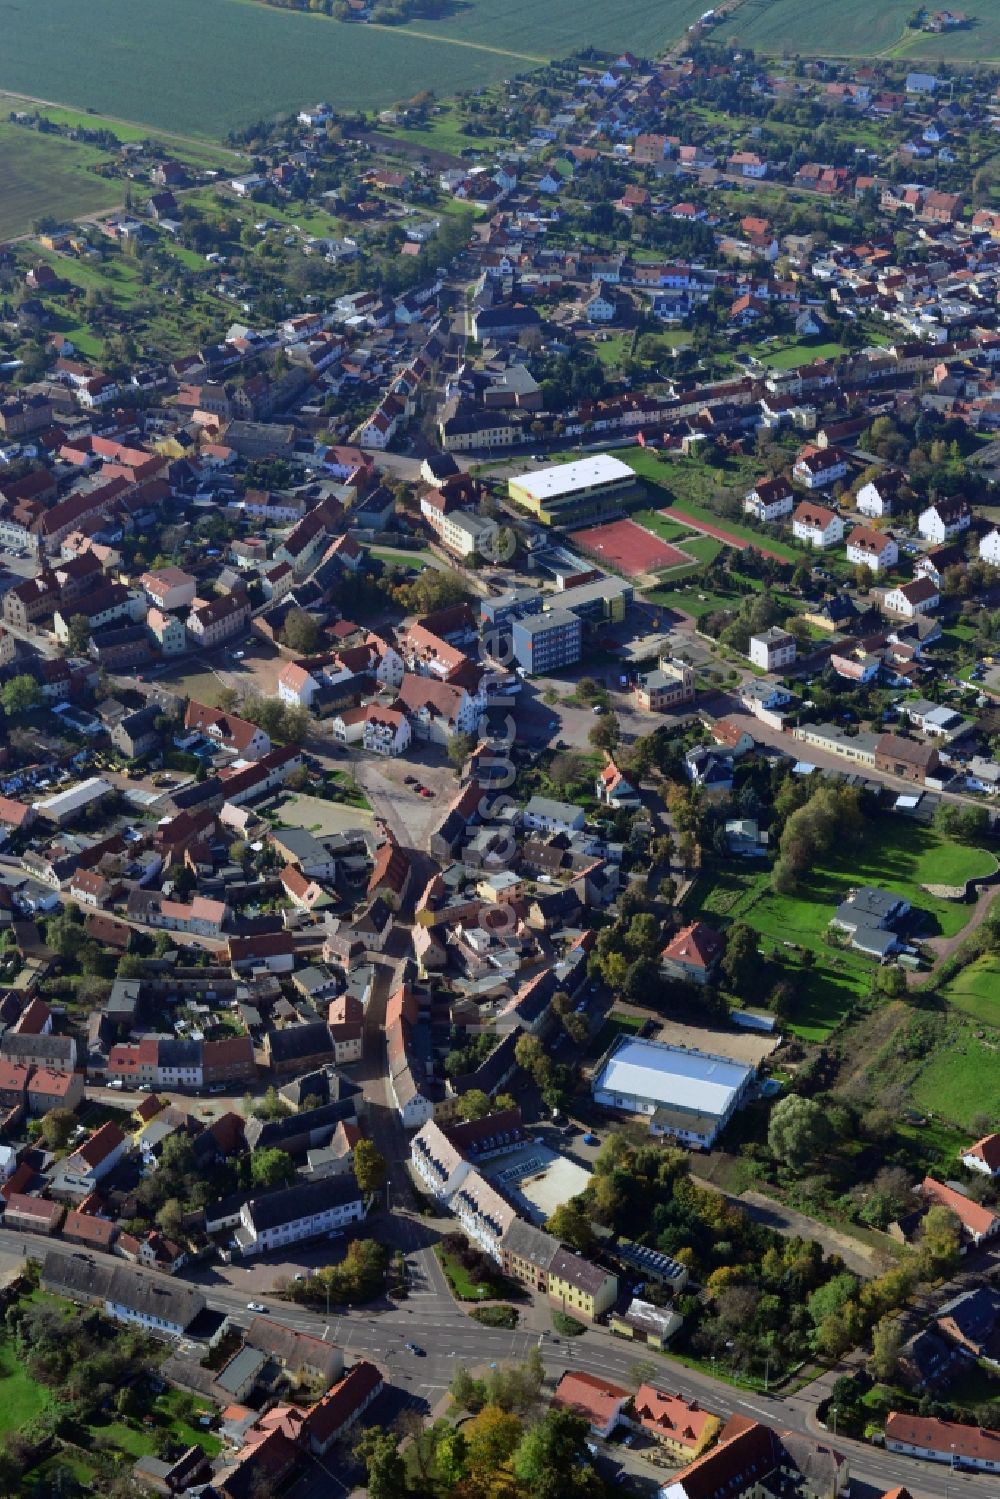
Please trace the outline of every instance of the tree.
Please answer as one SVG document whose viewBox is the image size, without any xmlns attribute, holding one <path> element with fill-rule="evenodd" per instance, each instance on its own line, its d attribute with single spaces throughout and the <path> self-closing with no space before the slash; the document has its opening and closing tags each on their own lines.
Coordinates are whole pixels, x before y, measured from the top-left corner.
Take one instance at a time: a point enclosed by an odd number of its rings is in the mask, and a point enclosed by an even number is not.
<svg viewBox="0 0 1000 1499">
<path fill-rule="evenodd" d="M 379 1191 L 385 1183 L 386 1175 L 386 1161 L 374 1143 L 366 1139 L 362 1139 L 357 1142 L 353 1154 L 353 1167 L 358 1186 L 364 1195 L 369 1196 Z"/>
<path fill-rule="evenodd" d="M 396 1437 L 382 1428 L 372 1427 L 362 1432 L 355 1446 L 355 1452 L 366 1468 L 369 1499 L 399 1499 L 407 1490 L 405 1465 L 399 1451 Z"/>
<path fill-rule="evenodd" d="M 549 779 L 558 790 L 565 791 L 584 780 L 588 772 L 587 758 L 582 752 L 570 750 L 558 753 L 553 759 L 548 772 Z"/>
<path fill-rule="evenodd" d="M 523 1437 L 512 1459 L 513 1473 L 532 1499 L 566 1499 L 578 1495 L 600 1495 L 604 1484 L 588 1461 L 585 1444 L 589 1430 L 587 1419 L 567 1409 L 550 1409 Z"/>
<path fill-rule="evenodd" d="M 482 1089 L 471 1089 L 460 1097 L 458 1111 L 463 1120 L 470 1121 L 482 1119 L 490 1114 L 492 1107 L 490 1098 Z"/>
<path fill-rule="evenodd" d="M 175 1240 L 181 1238 L 184 1232 L 184 1214 L 183 1205 L 177 1197 L 170 1197 L 162 1204 L 156 1215 L 156 1222 L 159 1229 L 169 1238 Z"/>
<path fill-rule="evenodd" d="M 77 1124 L 76 1116 L 72 1110 L 56 1108 L 47 1112 L 40 1121 L 40 1136 L 49 1150 L 55 1151 L 65 1148 L 69 1141 Z"/>
<path fill-rule="evenodd" d="M 799 1167 L 815 1157 L 826 1142 L 829 1134 L 826 1118 L 820 1105 L 813 1100 L 790 1094 L 778 1102 L 772 1111 L 768 1129 L 768 1144 L 773 1155 L 793 1167 Z"/>
<path fill-rule="evenodd" d="M 882 1381 L 889 1381 L 895 1376 L 902 1335 L 899 1317 L 884 1317 L 878 1322 L 873 1330 L 873 1349 L 868 1368 L 875 1378 Z"/>
<path fill-rule="evenodd" d="M 292 1180 L 295 1174 L 295 1169 L 291 1157 L 285 1152 L 276 1148 L 266 1148 L 253 1151 L 250 1158 L 251 1183 L 256 1187 L 272 1187 L 282 1185 Z"/>
<path fill-rule="evenodd" d="M 447 752 L 449 761 L 456 771 L 460 772 L 469 756 L 476 747 L 477 741 L 474 735 L 467 733 L 459 733 L 452 736 L 448 743 Z"/>
<path fill-rule="evenodd" d="M 505 1411 L 494 1405 L 486 1405 L 465 1428 L 467 1465 L 473 1475 L 481 1479 L 488 1478 L 511 1458 L 523 1434 L 522 1422 L 514 1413 Z"/>
<path fill-rule="evenodd" d="M 590 744 L 596 749 L 612 754 L 619 744 L 621 737 L 621 728 L 619 719 L 614 712 L 608 712 L 603 715 L 590 731 L 588 736 Z"/>
<path fill-rule="evenodd" d="M 589 1216 L 582 1206 L 580 1198 L 573 1198 L 559 1205 L 548 1219 L 545 1226 L 549 1233 L 584 1253 L 593 1246 L 594 1235 Z"/>
<path fill-rule="evenodd" d="M 758 936 L 746 922 L 736 921 L 726 931 L 726 948 L 721 964 L 722 970 L 728 979 L 733 990 L 739 993 L 741 985 L 745 986 L 761 966 L 758 954 Z"/>
<path fill-rule="evenodd" d="M 42 701 L 42 693 L 34 678 L 27 674 L 19 674 L 6 683 L 0 695 L 4 710 L 9 715 L 30 711 Z"/>
<path fill-rule="evenodd" d="M 305 609 L 295 608 L 289 611 L 285 621 L 282 638 L 284 644 L 299 655 L 308 656 L 316 652 L 320 643 L 320 629 L 316 620 Z"/>
<path fill-rule="evenodd" d="M 89 645 L 91 636 L 90 624 L 88 618 L 80 612 L 70 617 L 67 628 L 66 652 L 69 656 L 81 656 L 86 655 Z"/>
</svg>

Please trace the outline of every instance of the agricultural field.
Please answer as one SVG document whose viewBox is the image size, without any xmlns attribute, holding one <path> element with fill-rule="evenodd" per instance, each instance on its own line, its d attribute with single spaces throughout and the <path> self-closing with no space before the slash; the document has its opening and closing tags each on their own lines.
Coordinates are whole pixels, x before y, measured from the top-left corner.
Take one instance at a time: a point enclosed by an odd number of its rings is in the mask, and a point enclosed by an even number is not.
<svg viewBox="0 0 1000 1499">
<path fill-rule="evenodd" d="M 46 217 L 69 219 L 112 208 L 124 199 L 123 183 L 97 176 L 94 168 L 109 161 L 108 155 L 96 147 L 39 133 L 0 119 L 0 240 L 8 240 L 31 232 L 34 221 Z"/>
<path fill-rule="evenodd" d="M 832 8 L 816 0 L 743 0 L 726 19 L 725 35 L 734 37 L 738 43 L 766 53 L 878 58 L 967 60 L 988 63 L 1000 60 L 1000 11 L 994 3 L 971 8 L 973 23 L 967 28 L 940 35 L 908 30 L 906 22 L 915 9 L 911 0 L 883 0 L 875 7 L 858 0 L 846 0 Z"/>
<path fill-rule="evenodd" d="M 0 88 L 32 98 L 55 99 L 62 104 L 166 130 L 182 125 L 192 135 L 218 139 L 231 129 L 328 97 L 343 109 L 384 107 L 412 95 L 417 85 L 448 97 L 459 89 L 481 87 L 541 65 L 572 47 L 629 48 L 640 54 L 664 50 L 700 11 L 698 0 L 624 0 L 613 8 L 592 0 L 550 0 L 545 6 L 518 0 L 500 9 L 484 0 L 472 0 L 446 20 L 395 27 L 344 24 L 321 16 L 272 8 L 251 0 L 173 0 L 169 6 L 137 6 L 130 0 L 92 0 L 83 8 L 73 0 L 39 0 L 39 4 L 12 6 L 5 12 Z M 99 50 L 91 45 L 96 34 L 103 40 Z"/>
</svg>

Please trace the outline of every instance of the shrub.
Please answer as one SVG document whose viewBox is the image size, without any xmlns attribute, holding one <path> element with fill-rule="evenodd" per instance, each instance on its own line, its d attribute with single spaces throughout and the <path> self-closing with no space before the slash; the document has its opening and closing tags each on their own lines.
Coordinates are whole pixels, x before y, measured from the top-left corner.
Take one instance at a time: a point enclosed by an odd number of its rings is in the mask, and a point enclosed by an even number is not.
<svg viewBox="0 0 1000 1499">
<path fill-rule="evenodd" d="M 565 1337 L 574 1337 L 582 1335 L 586 1330 L 586 1324 L 567 1314 L 555 1310 L 552 1315 L 552 1320 L 555 1330 Z"/>
<path fill-rule="evenodd" d="M 515 1307 L 505 1304 L 495 1304 L 474 1308 L 471 1313 L 472 1318 L 482 1325 L 487 1327 L 513 1330 L 518 1325 L 519 1313 Z"/>
</svg>

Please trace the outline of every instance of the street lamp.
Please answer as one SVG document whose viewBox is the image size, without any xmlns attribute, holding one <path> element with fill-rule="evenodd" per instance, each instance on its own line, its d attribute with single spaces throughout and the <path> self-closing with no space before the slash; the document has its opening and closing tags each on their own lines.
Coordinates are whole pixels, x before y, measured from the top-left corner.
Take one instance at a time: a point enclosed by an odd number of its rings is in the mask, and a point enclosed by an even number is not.
<svg viewBox="0 0 1000 1499">
<path fill-rule="evenodd" d="M 837 1432 L 837 1424 L 838 1408 L 835 1404 L 831 1409 L 831 1413 L 833 1418 L 833 1434 L 834 1440 L 836 1440 Z"/>
</svg>

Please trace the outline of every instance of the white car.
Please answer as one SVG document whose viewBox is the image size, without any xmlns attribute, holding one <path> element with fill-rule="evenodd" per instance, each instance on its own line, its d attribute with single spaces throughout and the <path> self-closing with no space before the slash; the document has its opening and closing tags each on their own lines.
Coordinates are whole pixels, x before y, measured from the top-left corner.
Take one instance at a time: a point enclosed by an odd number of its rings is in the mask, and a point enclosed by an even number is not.
<svg viewBox="0 0 1000 1499">
<path fill-rule="evenodd" d="M 266 1307 L 262 1304 L 251 1301 L 247 1303 L 247 1309 L 258 1314 L 266 1312 Z"/>
</svg>

